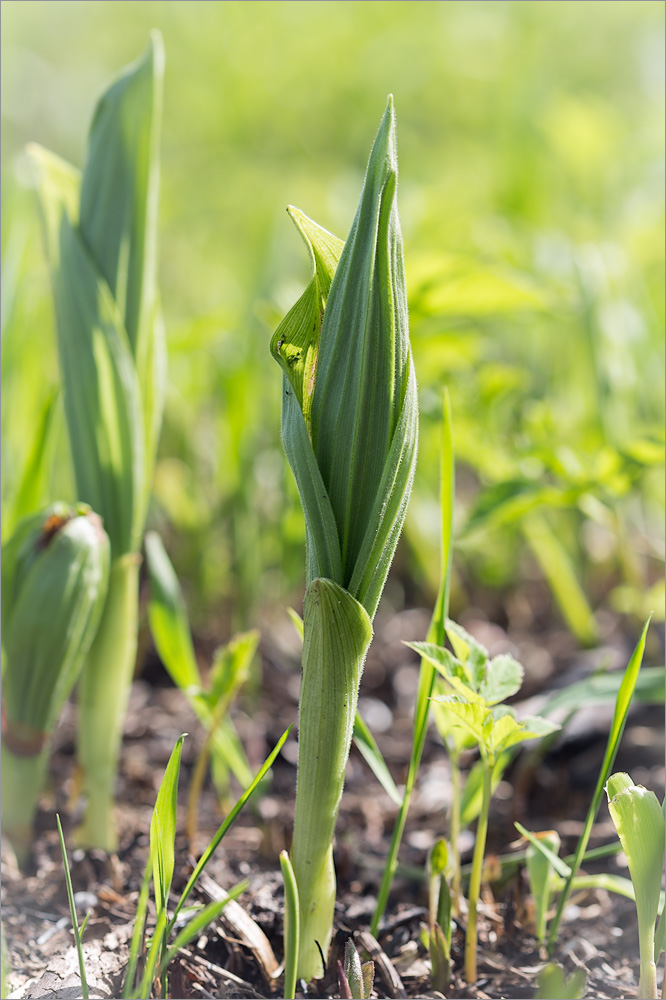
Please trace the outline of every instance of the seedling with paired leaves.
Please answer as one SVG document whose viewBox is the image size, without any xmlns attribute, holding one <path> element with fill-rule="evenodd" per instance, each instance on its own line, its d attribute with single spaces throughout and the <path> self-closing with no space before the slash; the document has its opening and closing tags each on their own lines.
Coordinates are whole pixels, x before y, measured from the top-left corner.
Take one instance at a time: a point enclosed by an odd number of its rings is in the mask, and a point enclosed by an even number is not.
<svg viewBox="0 0 666 1000">
<path fill-rule="evenodd" d="M 304 610 L 303 676 L 299 712 L 299 758 L 292 860 L 299 891 L 301 918 L 299 976 L 310 980 L 320 972 L 320 948 L 326 953 L 330 942 L 336 887 L 332 856 L 332 842 L 355 719 L 359 685 L 375 613 L 403 523 L 415 468 L 418 418 L 415 376 L 409 341 L 401 234 L 397 210 L 397 161 L 394 101 L 390 98 L 369 158 L 360 204 L 345 245 L 296 209 L 289 210 L 309 250 L 313 273 L 310 285 L 274 333 L 270 349 L 283 371 L 282 441 L 299 490 L 306 523 L 306 590 Z"/>
<path fill-rule="evenodd" d="M 405 643 L 426 658 L 445 679 L 452 693 L 438 698 L 450 711 L 453 724 L 463 728 L 478 746 L 483 766 L 482 803 L 478 821 L 469 890 L 469 908 L 466 935 L 465 958 L 465 973 L 468 983 L 476 980 L 477 910 L 481 884 L 493 775 L 499 756 L 510 748 L 527 740 L 544 736 L 560 728 L 555 724 L 539 717 L 527 717 L 518 721 L 509 707 L 500 703 L 519 692 L 523 678 L 523 667 L 512 657 L 505 654 L 490 658 L 488 651 L 460 626 L 447 619 L 446 632 L 454 651 L 450 652 L 446 647 L 427 642 Z"/>
</svg>

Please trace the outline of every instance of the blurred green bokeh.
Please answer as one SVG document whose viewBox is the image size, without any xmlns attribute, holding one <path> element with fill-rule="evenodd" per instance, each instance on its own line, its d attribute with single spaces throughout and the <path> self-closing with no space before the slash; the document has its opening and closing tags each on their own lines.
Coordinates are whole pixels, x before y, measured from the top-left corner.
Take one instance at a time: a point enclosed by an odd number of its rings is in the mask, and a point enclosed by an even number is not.
<svg viewBox="0 0 666 1000">
<path fill-rule="evenodd" d="M 163 31 L 166 59 L 159 274 L 170 354 L 170 385 L 150 520 L 165 536 L 200 630 L 218 632 L 255 620 L 259 607 L 297 600 L 303 561 L 301 512 L 279 442 L 280 374 L 268 354 L 270 334 L 307 281 L 307 258 L 284 209 L 292 203 L 344 239 L 353 216 L 369 147 L 388 92 L 395 94 L 401 171 L 400 194 L 413 341 L 423 417 L 420 462 L 404 543 L 386 599 L 396 607 L 413 600 L 431 600 L 436 582 L 438 431 L 443 383 L 451 390 L 459 468 L 458 543 L 453 612 L 487 585 L 509 589 L 543 572 L 570 626 L 589 642 L 569 581 L 578 581 L 594 611 L 607 606 L 642 617 L 657 601 L 663 554 L 664 7 L 660 0 L 582 3 L 571 0 L 468 2 L 103 2 L 4 0 L 2 7 L 2 336 L 3 534 L 21 514 L 72 490 L 58 401 L 47 411 L 58 377 L 48 274 L 23 146 L 35 140 L 80 166 L 95 100 L 111 76 L 140 53 L 153 26 Z M 52 457 L 36 487 L 24 489 L 31 448 L 45 418 Z"/>
</svg>

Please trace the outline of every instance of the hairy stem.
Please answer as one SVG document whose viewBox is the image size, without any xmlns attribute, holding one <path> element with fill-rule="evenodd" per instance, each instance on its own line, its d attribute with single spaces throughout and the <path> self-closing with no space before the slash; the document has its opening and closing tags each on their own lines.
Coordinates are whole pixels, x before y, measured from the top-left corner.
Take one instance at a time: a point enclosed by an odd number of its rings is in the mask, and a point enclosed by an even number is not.
<svg viewBox="0 0 666 1000">
<path fill-rule="evenodd" d="M 321 578 L 312 581 L 305 594 L 303 670 L 299 712 L 299 757 L 294 830 L 291 857 L 300 899 L 300 937 L 298 977 L 310 980 L 323 974 L 319 947 L 326 956 L 331 937 L 336 885 L 332 853 L 333 837 L 351 743 L 360 680 L 366 653 L 372 637 L 372 627 L 366 611 L 350 594 L 333 581 Z"/>
</svg>

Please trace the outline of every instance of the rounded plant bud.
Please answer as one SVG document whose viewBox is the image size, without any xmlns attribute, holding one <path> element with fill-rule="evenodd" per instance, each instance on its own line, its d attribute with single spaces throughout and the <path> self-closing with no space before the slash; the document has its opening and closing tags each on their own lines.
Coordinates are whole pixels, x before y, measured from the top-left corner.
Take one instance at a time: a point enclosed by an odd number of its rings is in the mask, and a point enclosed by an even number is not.
<svg viewBox="0 0 666 1000">
<path fill-rule="evenodd" d="M 98 626 L 107 591 L 109 568 L 109 541 L 99 516 L 83 503 L 73 506 L 57 502 L 46 510 L 23 521 L 3 550 L 2 594 L 4 671 L 3 676 L 2 734 L 3 745 L 16 756 L 31 756 L 41 751 L 75 682 Z"/>
</svg>

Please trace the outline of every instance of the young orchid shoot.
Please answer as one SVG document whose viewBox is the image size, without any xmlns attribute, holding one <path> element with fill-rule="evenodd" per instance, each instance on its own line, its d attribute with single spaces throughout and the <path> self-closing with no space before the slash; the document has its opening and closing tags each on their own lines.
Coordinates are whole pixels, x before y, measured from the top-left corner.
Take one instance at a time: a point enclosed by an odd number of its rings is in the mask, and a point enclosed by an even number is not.
<svg viewBox="0 0 666 1000">
<path fill-rule="evenodd" d="M 307 289 L 274 333 L 270 349 L 284 372 L 282 434 L 284 447 L 298 486 L 306 524 L 306 583 L 301 697 L 299 711 L 299 761 L 294 832 L 291 856 L 299 891 L 301 924 L 298 976 L 309 980 L 321 973 L 320 947 L 325 955 L 330 942 L 336 887 L 332 854 L 332 842 L 350 746 L 361 675 L 372 632 L 372 622 L 400 534 L 411 490 L 416 456 L 418 425 L 416 384 L 409 340 L 401 233 L 397 208 L 397 164 L 395 115 L 391 96 L 371 151 L 359 207 L 345 244 L 294 208 L 289 211 L 308 248 L 313 274 Z"/>
</svg>

